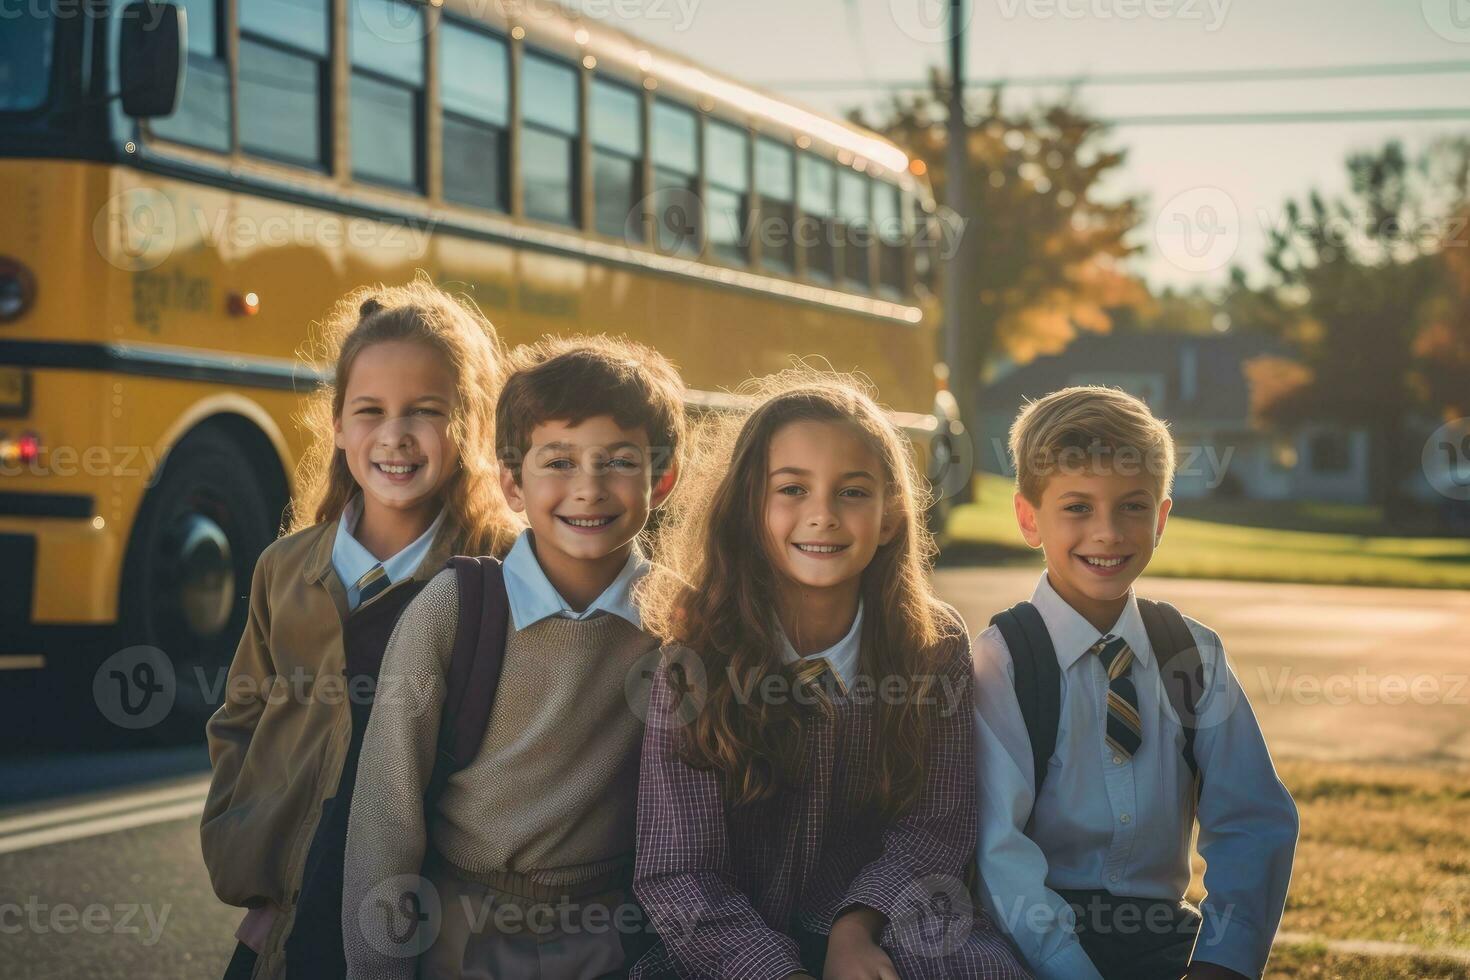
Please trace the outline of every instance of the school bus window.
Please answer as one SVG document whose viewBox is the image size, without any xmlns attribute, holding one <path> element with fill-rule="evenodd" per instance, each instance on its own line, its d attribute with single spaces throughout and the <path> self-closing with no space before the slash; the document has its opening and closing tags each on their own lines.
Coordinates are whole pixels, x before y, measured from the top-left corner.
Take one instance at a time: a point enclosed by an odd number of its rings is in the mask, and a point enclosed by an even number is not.
<svg viewBox="0 0 1470 980">
<path fill-rule="evenodd" d="M 422 187 L 421 141 L 425 27 L 422 8 L 400 0 L 353 0 L 350 16 L 350 52 L 352 67 L 350 102 L 350 122 L 353 177 L 364 181 L 416 190 Z"/>
<path fill-rule="evenodd" d="M 761 244 L 761 264 L 769 270 L 788 275 L 794 271 L 795 180 L 794 173 L 795 162 L 792 150 L 768 139 L 758 138 L 756 142 L 756 189 L 760 206 L 756 225 Z"/>
<path fill-rule="evenodd" d="M 901 208 L 900 191 L 897 186 L 882 180 L 873 182 L 873 223 L 879 254 L 879 291 L 889 298 L 900 298 L 904 291 L 904 249 L 905 231 Z"/>
<path fill-rule="evenodd" d="M 240 45 L 239 110 L 241 148 L 253 154 L 305 166 L 322 167 L 326 164 L 323 90 L 329 47 L 327 0 L 298 0 L 289 4 L 280 0 L 239 0 Z"/>
<path fill-rule="evenodd" d="M 525 215 L 536 220 L 575 226 L 578 221 L 576 194 L 576 163 L 579 105 L 577 76 L 571 66 L 528 52 L 522 62 L 522 94 L 521 169 L 523 177 Z"/>
<path fill-rule="evenodd" d="M 657 226 L 657 242 L 659 250 L 667 254 L 695 255 L 700 251 L 701 233 L 697 201 L 699 158 L 696 116 L 692 110 L 658 100 L 653 107 L 652 144 L 655 219 Z"/>
<path fill-rule="evenodd" d="M 632 214 L 641 197 L 641 171 L 644 146 L 640 94 L 625 86 L 597 79 L 592 82 L 590 122 L 594 194 L 595 228 L 601 234 L 640 243 L 643 239 L 643 216 Z"/>
<path fill-rule="evenodd" d="M 728 263 L 744 266 L 748 261 L 746 247 L 748 223 L 750 181 L 749 164 L 749 136 L 745 131 L 724 123 L 709 121 L 706 131 L 706 219 L 711 250 Z"/>
<path fill-rule="evenodd" d="M 866 177 L 845 168 L 838 177 L 838 214 L 842 229 L 838 237 L 842 243 L 844 279 L 847 286 L 865 288 L 869 285 L 868 252 L 867 245 L 871 236 L 868 194 L 870 185 Z"/>
<path fill-rule="evenodd" d="M 799 205 L 803 217 L 798 228 L 799 242 L 806 249 L 807 277 L 822 284 L 832 284 L 836 275 L 836 230 L 835 169 L 830 162 L 810 154 L 802 154 L 798 159 Z"/>
<path fill-rule="evenodd" d="M 230 107 L 229 74 L 219 30 L 218 0 L 185 0 L 187 39 L 187 63 L 184 74 L 184 85 L 178 107 L 172 116 L 151 121 L 151 132 L 168 140 L 226 153 L 230 148 Z"/>
<path fill-rule="evenodd" d="M 56 20 L 50 11 L 39 5 L 22 5 L 9 12 L 4 31 L 0 33 L 0 82 L 0 112 L 23 112 L 38 109 L 47 102 L 52 69 L 52 60 L 56 37 Z"/>
<path fill-rule="evenodd" d="M 508 210 L 509 56 L 504 40 L 445 20 L 440 33 L 439 77 L 442 121 L 443 195 L 449 201 L 503 211 Z"/>
</svg>

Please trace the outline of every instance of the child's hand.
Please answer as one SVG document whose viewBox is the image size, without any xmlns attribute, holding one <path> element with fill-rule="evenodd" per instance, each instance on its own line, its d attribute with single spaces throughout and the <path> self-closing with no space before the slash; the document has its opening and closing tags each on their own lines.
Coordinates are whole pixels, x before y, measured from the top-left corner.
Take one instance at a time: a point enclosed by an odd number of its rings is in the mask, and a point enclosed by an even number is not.
<svg viewBox="0 0 1470 980">
<path fill-rule="evenodd" d="M 859 906 L 834 922 L 829 938 L 822 980 L 899 980 L 897 972 L 890 958 L 877 944 L 875 938 L 883 926 L 883 917 L 874 910 Z"/>
</svg>

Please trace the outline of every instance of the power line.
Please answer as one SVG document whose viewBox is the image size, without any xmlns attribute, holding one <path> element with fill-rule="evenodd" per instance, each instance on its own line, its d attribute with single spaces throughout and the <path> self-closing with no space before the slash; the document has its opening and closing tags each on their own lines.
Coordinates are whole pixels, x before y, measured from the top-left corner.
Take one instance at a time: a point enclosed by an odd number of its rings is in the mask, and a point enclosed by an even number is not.
<svg viewBox="0 0 1470 980">
<path fill-rule="evenodd" d="M 1413 108 L 1308 111 L 1195 113 L 1187 114 L 1145 114 L 1109 117 L 1099 121 L 1111 126 L 1183 126 L 1206 125 L 1216 126 L 1235 125 L 1340 123 L 1408 121 L 1449 121 L 1470 120 L 1470 107 L 1421 107 Z"/>
<path fill-rule="evenodd" d="M 1397 63 L 1234 69 L 997 77 L 967 80 L 965 88 L 1080 86 L 1084 85 L 1133 86 L 1176 84 L 1224 84 L 1275 81 L 1302 81 L 1386 77 L 1407 77 L 1470 72 L 1470 60 Z M 869 79 L 797 79 L 764 83 L 769 87 L 794 91 L 881 89 L 900 91 L 929 89 L 932 82 L 921 80 Z"/>
</svg>

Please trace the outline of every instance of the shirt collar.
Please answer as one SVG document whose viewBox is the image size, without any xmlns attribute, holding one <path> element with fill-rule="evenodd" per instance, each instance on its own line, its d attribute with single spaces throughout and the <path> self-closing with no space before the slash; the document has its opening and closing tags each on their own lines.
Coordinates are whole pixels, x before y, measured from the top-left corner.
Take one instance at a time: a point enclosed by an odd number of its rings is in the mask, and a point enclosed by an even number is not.
<svg viewBox="0 0 1470 980">
<path fill-rule="evenodd" d="M 1135 660 L 1145 667 L 1151 665 L 1151 648 L 1138 608 L 1134 589 L 1130 586 L 1125 607 L 1111 629 L 1102 634 L 1056 592 L 1049 580 L 1047 572 L 1043 571 L 1031 601 L 1040 613 L 1053 643 L 1060 666 L 1065 672 L 1104 635 L 1122 636 L 1133 652 Z"/>
<path fill-rule="evenodd" d="M 833 646 L 803 657 L 796 652 L 778 621 L 777 630 L 782 646 L 782 658 L 785 663 L 793 663 L 805 659 L 826 658 L 834 671 L 848 690 L 852 689 L 858 671 L 861 642 L 861 627 L 863 616 L 863 603 L 860 597 L 856 616 L 847 634 Z"/>
<path fill-rule="evenodd" d="M 359 579 L 380 562 L 353 536 L 362 512 L 362 498 L 360 494 L 353 497 L 344 508 L 338 522 L 331 555 L 331 563 L 344 587 L 351 592 Z M 428 555 L 434 542 L 435 537 L 445 520 L 446 511 L 442 508 L 429 527 L 411 543 L 392 556 L 381 562 L 391 584 L 410 578 Z"/>
<path fill-rule="evenodd" d="M 528 528 L 521 531 L 503 564 L 512 622 L 516 630 L 521 630 L 551 616 L 582 620 L 601 613 L 616 615 L 638 628 L 642 629 L 642 620 L 633 596 L 635 584 L 652 568 L 635 541 L 623 569 L 595 600 L 580 612 L 574 611 L 548 579 L 535 554 L 532 530 Z"/>
</svg>

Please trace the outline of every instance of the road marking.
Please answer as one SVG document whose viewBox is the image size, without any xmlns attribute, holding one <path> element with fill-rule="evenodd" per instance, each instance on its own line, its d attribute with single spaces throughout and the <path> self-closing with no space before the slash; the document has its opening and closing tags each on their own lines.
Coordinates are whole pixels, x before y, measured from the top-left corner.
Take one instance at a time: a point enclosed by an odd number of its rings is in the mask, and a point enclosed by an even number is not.
<svg viewBox="0 0 1470 980">
<path fill-rule="evenodd" d="M 1410 956 L 1416 956 L 1428 959 L 1470 964 L 1470 950 L 1453 947 L 1424 947 L 1406 943 L 1371 940 L 1329 939 L 1312 934 L 1282 931 L 1276 935 L 1274 945 L 1290 946 L 1319 945 L 1331 952 L 1348 955 L 1397 959 Z"/>
<path fill-rule="evenodd" d="M 0 819 L 0 854 L 18 851 L 160 823 L 196 817 L 203 811 L 209 781 L 206 777 L 166 788 L 123 794 L 87 803 L 66 805 Z"/>
</svg>

